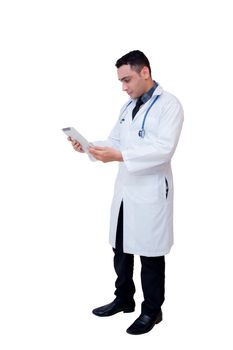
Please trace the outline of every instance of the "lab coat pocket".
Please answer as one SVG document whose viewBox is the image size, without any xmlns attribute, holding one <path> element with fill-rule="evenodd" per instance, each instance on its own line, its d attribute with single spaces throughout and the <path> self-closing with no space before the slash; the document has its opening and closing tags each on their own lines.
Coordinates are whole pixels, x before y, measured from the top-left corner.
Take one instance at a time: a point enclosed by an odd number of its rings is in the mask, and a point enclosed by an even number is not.
<svg viewBox="0 0 233 350">
<path fill-rule="evenodd" d="M 127 190 L 125 187 L 125 190 L 132 201 L 139 203 L 150 204 L 161 203 L 162 198 L 165 202 L 165 194 L 164 181 L 162 186 L 161 176 L 159 175 L 146 175 L 144 176 L 134 176 L 129 178 L 127 185 Z"/>
<path fill-rule="evenodd" d="M 166 200 L 168 198 L 169 190 L 169 186 L 167 178 L 165 176 L 165 192 Z"/>
<path fill-rule="evenodd" d="M 161 200 L 167 201 L 169 197 L 169 190 L 170 192 L 169 183 L 167 177 L 163 175 L 156 179 L 157 184 L 155 185 L 158 186 L 158 194 Z"/>
</svg>

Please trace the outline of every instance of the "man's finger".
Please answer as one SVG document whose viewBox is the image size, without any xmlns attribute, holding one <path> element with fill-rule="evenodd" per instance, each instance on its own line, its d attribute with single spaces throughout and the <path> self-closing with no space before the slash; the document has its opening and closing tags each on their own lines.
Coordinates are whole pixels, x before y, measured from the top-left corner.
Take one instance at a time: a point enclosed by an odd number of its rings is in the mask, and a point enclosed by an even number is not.
<svg viewBox="0 0 233 350">
<path fill-rule="evenodd" d="M 89 149 L 98 151 L 102 151 L 106 150 L 106 147 L 96 146 L 89 146 Z"/>
<path fill-rule="evenodd" d="M 100 154 L 100 151 L 97 151 L 93 149 L 94 150 L 90 149 L 89 150 L 89 151 L 92 155 L 97 156 Z"/>
</svg>

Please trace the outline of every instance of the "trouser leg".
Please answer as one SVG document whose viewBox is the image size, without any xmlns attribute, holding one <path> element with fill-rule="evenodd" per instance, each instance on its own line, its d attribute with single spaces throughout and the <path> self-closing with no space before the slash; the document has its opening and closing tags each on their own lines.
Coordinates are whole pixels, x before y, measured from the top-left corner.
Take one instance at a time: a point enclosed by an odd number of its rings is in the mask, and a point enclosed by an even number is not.
<svg viewBox="0 0 233 350">
<path fill-rule="evenodd" d="M 148 257 L 140 256 L 141 262 L 141 281 L 144 298 L 141 308 L 142 309 L 142 313 L 153 316 L 157 314 L 160 310 L 165 298 L 165 260 L 164 256 L 156 257 Z"/>
<path fill-rule="evenodd" d="M 115 284 L 116 289 L 115 294 L 117 299 L 122 302 L 129 302 L 133 300 L 133 296 L 135 292 L 135 286 L 133 281 L 133 277 L 134 257 L 132 254 L 128 254 L 123 252 L 123 203 L 121 203 L 118 220 L 115 249 L 113 249 L 114 253 L 114 266 L 117 277 Z"/>
</svg>

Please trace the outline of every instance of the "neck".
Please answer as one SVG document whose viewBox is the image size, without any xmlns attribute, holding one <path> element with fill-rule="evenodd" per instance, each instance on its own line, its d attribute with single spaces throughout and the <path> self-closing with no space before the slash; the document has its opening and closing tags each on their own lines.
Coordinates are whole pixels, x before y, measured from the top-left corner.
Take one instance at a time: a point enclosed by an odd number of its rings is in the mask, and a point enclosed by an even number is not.
<svg viewBox="0 0 233 350">
<path fill-rule="evenodd" d="M 145 93 L 149 91 L 154 85 L 154 81 L 151 79 L 150 79 L 147 84 L 146 86 Z"/>
</svg>

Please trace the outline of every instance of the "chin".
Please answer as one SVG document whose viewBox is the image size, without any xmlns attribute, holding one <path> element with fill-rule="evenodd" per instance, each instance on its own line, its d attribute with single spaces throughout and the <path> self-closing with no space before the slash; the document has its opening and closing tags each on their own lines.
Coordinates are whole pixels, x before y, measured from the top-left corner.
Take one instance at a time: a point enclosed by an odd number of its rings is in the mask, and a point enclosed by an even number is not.
<svg viewBox="0 0 233 350">
<path fill-rule="evenodd" d="M 135 99 L 135 97 L 136 99 L 135 94 L 131 93 L 130 95 L 129 93 L 130 98 Z"/>
</svg>

